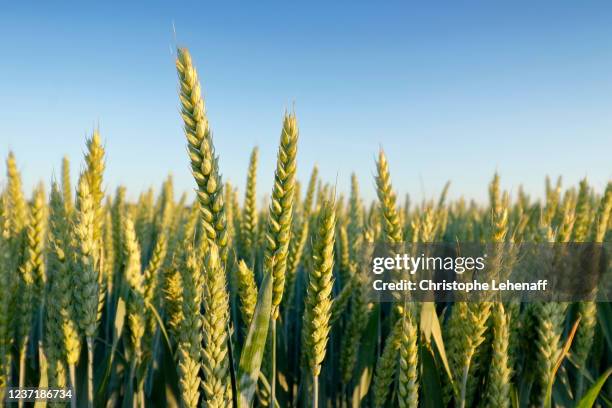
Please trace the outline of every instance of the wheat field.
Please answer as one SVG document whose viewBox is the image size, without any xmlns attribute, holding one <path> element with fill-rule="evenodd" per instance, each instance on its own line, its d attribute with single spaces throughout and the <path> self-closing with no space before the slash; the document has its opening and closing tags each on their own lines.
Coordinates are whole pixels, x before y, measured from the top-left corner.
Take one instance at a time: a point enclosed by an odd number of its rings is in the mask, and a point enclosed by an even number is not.
<svg viewBox="0 0 612 408">
<path fill-rule="evenodd" d="M 170 176 L 161 186 L 144 191 L 131 203 L 123 186 L 113 190 L 105 184 L 104 169 L 114 158 L 107 157 L 100 133 L 96 130 L 85 142 L 83 170 L 75 184 L 70 178 L 70 161 L 63 159 L 61 176 L 28 192 L 23 191 L 17 156 L 9 153 L 0 200 L 0 406 L 29 406 L 31 402 L 5 402 L 8 390 L 17 387 L 72 388 L 71 402 L 48 402 L 52 406 L 117 407 L 475 407 L 612 407 L 612 304 L 594 301 L 521 303 L 475 302 L 394 304 L 373 302 L 366 296 L 368 280 L 362 271 L 363 247 L 379 242 L 610 242 L 612 238 L 612 181 L 600 192 L 584 180 L 577 186 L 563 186 L 546 179 L 544 199 L 536 200 L 519 190 L 514 198 L 503 190 L 499 175 L 492 176 L 487 205 L 465 199 L 447 200 L 446 188 L 440 197 L 416 203 L 397 199 L 384 150 L 377 154 L 375 180 L 340 180 L 350 185 L 350 196 L 337 195 L 335 183 L 321 179 L 315 166 L 308 181 L 296 179 L 300 127 L 295 114 L 288 112 L 282 120 L 275 174 L 258 174 L 259 150 L 253 147 L 243 193 L 222 179 L 223 158 L 216 155 L 195 64 L 187 48 L 176 52 L 181 117 L 187 149 L 196 194 L 193 202 L 186 193 L 177 199 Z M 375 183 L 378 199 L 367 204 L 360 196 L 359 183 Z M 273 191 L 257 191 L 257 177 L 273 179 Z M 256 197 L 266 195 L 264 204 Z"/>
</svg>

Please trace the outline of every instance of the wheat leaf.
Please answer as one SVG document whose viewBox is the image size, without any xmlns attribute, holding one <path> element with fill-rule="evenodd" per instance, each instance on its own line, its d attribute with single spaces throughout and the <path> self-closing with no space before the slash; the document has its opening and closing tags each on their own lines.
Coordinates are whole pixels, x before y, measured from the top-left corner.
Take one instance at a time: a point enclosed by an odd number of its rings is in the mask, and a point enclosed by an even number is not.
<svg viewBox="0 0 612 408">
<path fill-rule="evenodd" d="M 272 277 L 269 271 L 264 277 L 259 292 L 254 314 L 249 329 L 245 344 L 241 354 L 238 373 L 239 397 L 239 406 L 246 408 L 251 406 L 253 401 L 265 348 L 272 307 Z"/>
<path fill-rule="evenodd" d="M 606 382 L 608 378 L 612 373 L 612 368 L 609 368 L 597 381 L 587 392 L 575 408 L 591 408 L 594 404 L 603 386 Z"/>
</svg>

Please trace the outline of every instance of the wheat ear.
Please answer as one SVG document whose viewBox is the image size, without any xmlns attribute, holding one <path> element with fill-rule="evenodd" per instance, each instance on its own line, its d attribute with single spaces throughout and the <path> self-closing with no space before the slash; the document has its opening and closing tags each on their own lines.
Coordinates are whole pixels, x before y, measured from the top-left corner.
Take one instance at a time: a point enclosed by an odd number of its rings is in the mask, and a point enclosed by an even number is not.
<svg viewBox="0 0 612 408">
<path fill-rule="evenodd" d="M 19 297 L 17 307 L 17 332 L 19 359 L 19 387 L 25 386 L 26 364 L 26 355 L 28 343 L 34 338 L 32 331 L 35 312 L 40 311 L 45 278 L 45 266 L 44 255 L 46 219 L 44 215 L 45 207 L 45 199 L 42 187 L 38 187 L 34 193 L 34 197 L 30 210 L 30 217 L 26 228 L 25 251 L 23 263 L 19 266 Z M 42 317 L 38 323 L 42 323 Z"/>
<path fill-rule="evenodd" d="M 93 344 L 101 314 L 100 301 L 103 297 L 103 290 L 101 284 L 99 264 L 100 256 L 96 253 L 100 249 L 99 242 L 96 242 L 94 233 L 97 225 L 95 205 L 93 196 L 90 189 L 90 183 L 85 172 L 79 179 L 77 194 L 77 215 L 75 229 L 75 251 L 77 259 L 75 265 L 77 271 L 74 275 L 74 286 L 76 291 L 75 306 L 79 316 L 78 320 L 80 331 L 85 335 L 88 355 L 88 368 L 87 372 L 88 388 L 88 406 L 93 406 Z"/>
<path fill-rule="evenodd" d="M 382 148 L 379 153 L 377 164 L 377 175 L 376 179 L 377 193 L 380 203 L 381 219 L 386 241 L 390 243 L 398 243 L 403 241 L 403 235 L 399 216 L 396 204 L 396 197 L 391 184 L 390 175 L 387 160 Z"/>
<path fill-rule="evenodd" d="M 136 237 L 135 226 L 129 214 L 124 221 L 124 229 L 125 277 L 129 290 L 127 297 L 128 327 L 130 334 L 129 341 L 131 350 L 138 362 L 142 357 L 142 349 L 141 340 L 145 331 L 145 326 L 144 315 L 145 305 L 144 301 L 145 291 L 144 276 L 141 270 L 140 253 L 140 248 Z"/>
<path fill-rule="evenodd" d="M 398 403 L 401 408 L 416 408 L 418 405 L 418 391 L 419 387 L 418 380 L 418 368 L 417 329 L 409 313 L 404 313 L 402 319 L 402 328 L 399 343 L 398 394 Z"/>
<path fill-rule="evenodd" d="M 25 231 L 28 221 L 28 210 L 26 201 L 22 189 L 21 175 L 17 167 L 16 159 L 13 153 L 10 151 L 6 161 L 7 171 L 7 195 L 6 212 L 9 225 L 9 237 L 12 256 L 12 263 L 14 267 L 23 261 L 23 255 L 25 235 Z"/>
<path fill-rule="evenodd" d="M 44 290 L 46 283 L 46 261 L 45 256 L 46 252 L 47 232 L 47 212 L 45 191 L 43 185 L 39 184 L 35 189 L 30 213 L 30 220 L 27 230 L 27 260 L 31 273 L 33 274 L 35 291 L 35 302 L 40 305 L 42 310 Z"/>
<path fill-rule="evenodd" d="M 51 386 L 60 387 L 66 387 L 66 366 L 64 362 L 66 358 L 66 352 L 64 344 L 62 309 L 63 305 L 62 298 L 68 289 L 65 284 L 67 275 L 65 253 L 67 239 L 66 210 L 59 187 L 53 182 L 50 196 L 49 213 L 49 249 L 47 259 L 48 264 L 47 273 L 47 297 L 53 301 L 47 303 L 46 310 L 46 326 L 45 339 L 46 355 L 48 362 L 48 374 Z"/>
<path fill-rule="evenodd" d="M 303 212 L 302 210 L 303 215 L 306 220 L 308 219 L 313 209 L 313 204 L 315 192 L 316 187 L 318 179 L 318 167 L 315 165 L 312 170 L 311 174 L 307 188 L 305 198 L 303 204 Z"/>
<path fill-rule="evenodd" d="M 27 230 L 27 267 L 34 278 L 33 293 L 34 312 L 36 316 L 35 320 L 34 329 L 30 335 L 34 338 L 38 338 L 38 344 L 39 358 L 44 360 L 45 348 L 43 344 L 44 336 L 44 324 L 45 318 L 44 314 L 46 301 L 47 269 L 47 263 L 46 259 L 47 251 L 47 230 L 48 212 L 44 186 L 41 182 L 34 190 L 30 214 L 30 221 Z"/>
<path fill-rule="evenodd" d="M 204 288 L 203 301 L 205 313 L 203 320 L 203 334 L 204 346 L 202 352 L 202 366 L 204 373 L 204 379 L 202 383 L 207 407 L 219 408 L 228 406 L 232 399 L 229 366 L 229 360 L 227 338 L 227 329 L 229 321 L 229 300 L 226 285 L 226 280 L 217 247 L 214 243 L 210 243 L 205 251 L 204 270 Z"/>
<path fill-rule="evenodd" d="M 351 258 L 355 259 L 363 241 L 363 234 L 362 234 L 364 226 L 363 213 L 363 204 L 360 197 L 358 180 L 356 174 L 352 172 L 351 179 L 351 191 L 349 200 L 348 221 L 347 230 L 350 254 Z"/>
<path fill-rule="evenodd" d="M 62 174 L 61 182 L 62 198 L 65 208 L 67 214 L 71 214 L 74 205 L 73 200 L 73 196 L 71 180 L 70 173 L 70 162 L 68 156 L 64 156 L 62 160 L 62 164 L 61 168 Z"/>
<path fill-rule="evenodd" d="M 199 374 L 201 369 L 202 339 L 202 322 L 201 307 L 202 303 L 201 288 L 203 284 L 203 278 L 201 265 L 192 246 L 186 243 L 186 250 L 179 267 L 182 290 L 181 319 L 178 325 L 178 345 L 177 349 L 178 359 L 179 386 L 181 394 L 181 399 L 183 406 L 191 408 L 198 407 L 201 380 Z"/>
<path fill-rule="evenodd" d="M 202 226 L 208 239 L 215 242 L 219 249 L 222 261 L 226 263 L 228 242 L 227 225 L 223 192 L 223 185 L 219 171 L 218 158 L 215 154 L 212 136 L 209 126 L 197 73 L 188 50 L 180 47 L 177 51 L 176 65 L 180 86 L 181 115 L 184 123 L 184 130 L 187 141 L 192 173 L 198 187 L 197 194 L 200 206 Z"/>
<path fill-rule="evenodd" d="M 321 365 L 325 357 L 329 336 L 332 307 L 333 302 L 331 294 L 333 286 L 333 278 L 332 274 L 334 259 L 335 225 L 336 220 L 334 204 L 326 201 L 321 208 L 314 240 L 312 254 L 312 267 L 309 272 L 304 314 L 303 331 L 304 346 L 311 375 L 313 376 L 313 406 L 318 406 L 318 379 L 321 369 Z"/>
<path fill-rule="evenodd" d="M 510 384 L 511 370 L 509 366 L 508 355 L 509 331 L 508 317 L 501 302 L 494 305 L 492 312 L 492 328 L 493 332 L 492 353 L 492 360 L 489 369 L 488 381 L 486 393 L 486 405 L 489 407 L 502 408 L 509 407 L 510 403 Z"/>
<path fill-rule="evenodd" d="M 279 315 L 279 309 L 283 296 L 285 285 L 287 258 L 290 239 L 293 211 L 293 204 L 296 178 L 298 129 L 297 120 L 294 114 L 286 114 L 283 121 L 273 188 L 270 205 L 268 209 L 268 219 L 265 237 L 265 243 L 263 264 L 264 272 L 272 274 L 272 287 L 271 336 L 272 364 L 270 384 L 271 388 L 271 405 L 276 403 L 276 321 Z"/>
<path fill-rule="evenodd" d="M 373 407 L 378 408 L 383 407 L 387 399 L 398 363 L 398 353 L 403 325 L 402 319 L 397 319 L 388 336 L 385 342 L 382 353 L 377 362 L 374 374 L 373 391 Z"/>
<path fill-rule="evenodd" d="M 127 211 L 126 208 L 126 190 L 124 186 L 119 186 L 116 191 L 111 211 L 112 219 L 113 220 L 112 231 L 114 250 L 115 257 L 114 258 L 114 273 L 118 276 L 124 264 L 124 224 Z"/>
<path fill-rule="evenodd" d="M 254 260 L 253 261 L 254 252 L 253 248 L 256 242 L 257 226 L 257 200 L 256 193 L 257 177 L 258 155 L 258 149 L 256 146 L 252 151 L 250 158 L 246 184 L 243 212 L 241 219 L 241 226 L 240 231 L 241 237 L 240 241 L 242 257 L 248 261 L 248 265 L 253 266 Z"/>
<path fill-rule="evenodd" d="M 94 225 L 93 237 L 95 248 L 93 253 L 96 267 L 99 265 L 100 252 L 103 232 L 104 212 L 103 203 L 104 193 L 102 184 L 103 182 L 103 175 L 105 167 L 105 151 L 102 145 L 101 138 L 98 130 L 95 130 L 92 136 L 86 142 L 86 149 L 85 160 L 87 167 L 84 175 L 88 183 L 91 196 L 94 215 L 93 225 Z M 103 295 L 102 290 L 99 295 Z"/>
<path fill-rule="evenodd" d="M 284 117 L 280 141 L 274 185 L 269 210 L 268 227 L 266 237 L 266 244 L 264 256 L 264 268 L 273 274 L 273 319 L 278 318 L 278 308 L 282 299 L 285 282 L 286 262 L 289 243 L 293 209 L 293 198 L 295 183 L 297 150 L 298 130 L 296 117 L 291 114 Z"/>
<path fill-rule="evenodd" d="M 0 400 L 4 400 L 5 391 L 9 384 L 9 380 L 11 373 L 11 355 L 10 351 L 12 342 L 10 314 L 9 313 L 13 294 L 11 293 L 12 285 L 8 283 L 12 281 L 12 272 L 10 268 L 9 235 L 9 222 L 7 216 L 8 202 L 6 195 L 4 193 L 0 195 L 0 281 L 6 283 L 0 286 Z"/>
<path fill-rule="evenodd" d="M 257 300 L 258 289 L 256 285 L 253 271 L 248 267 L 244 260 L 240 260 L 238 264 L 238 289 L 240 300 L 240 308 L 242 315 L 242 319 L 246 327 L 249 327 L 254 313 Z"/>
<path fill-rule="evenodd" d="M 61 371 L 61 361 L 64 357 L 69 370 L 70 378 L 70 384 L 76 391 L 76 365 L 81 353 L 81 341 L 78 322 L 78 309 L 75 305 L 75 289 L 74 284 L 78 276 L 74 249 L 77 241 L 71 234 L 73 232 L 65 204 L 58 187 L 54 184 L 51 192 L 49 226 L 50 230 L 48 264 L 50 281 L 49 288 L 49 297 L 55 300 L 48 303 L 47 316 L 47 337 L 56 343 L 59 350 L 49 353 L 50 369 L 53 370 L 55 360 L 57 367 L 56 372 L 50 371 L 50 377 Z"/>
<path fill-rule="evenodd" d="M 353 371 L 357 360 L 362 334 L 368 322 L 369 313 L 365 291 L 364 283 L 361 275 L 357 275 L 355 285 L 354 283 L 350 304 L 350 313 L 346 325 L 346 331 L 341 339 L 340 356 L 340 369 L 343 386 L 347 386 L 353 375 Z"/>
</svg>

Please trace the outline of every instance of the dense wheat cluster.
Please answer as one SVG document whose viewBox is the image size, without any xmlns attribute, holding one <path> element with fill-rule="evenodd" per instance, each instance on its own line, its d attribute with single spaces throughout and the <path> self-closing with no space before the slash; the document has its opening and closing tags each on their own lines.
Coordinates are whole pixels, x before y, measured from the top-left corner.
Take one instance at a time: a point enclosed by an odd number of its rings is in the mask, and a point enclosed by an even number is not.
<svg viewBox="0 0 612 408">
<path fill-rule="evenodd" d="M 104 181 L 105 166 L 113 166 L 97 131 L 85 142 L 83 170 L 72 187 L 68 158 L 62 161 L 61 179 L 39 184 L 29 195 L 23 189 L 17 156 L 9 153 L 0 198 L 0 407 L 8 387 L 73 387 L 73 406 L 203 407 L 254 406 L 303 407 L 435 407 L 612 406 L 611 386 L 606 381 L 612 365 L 612 305 L 608 303 L 524 303 L 476 302 L 391 304 L 371 302 L 366 295 L 367 280 L 360 265 L 368 261 L 366 247 L 378 242 L 610 242 L 612 238 L 612 182 L 601 192 L 584 182 L 564 189 L 546 179 L 544 199 L 535 201 L 520 190 L 512 196 L 503 191 L 499 175 L 491 178 L 489 204 L 446 199 L 448 184 L 438 199 L 416 203 L 398 201 L 389 164 L 382 149 L 371 166 L 376 172 L 374 180 L 362 180 L 376 186 L 378 199 L 368 204 L 360 197 L 358 177 L 331 183 L 320 178 L 316 166 L 304 185 L 296 178 L 300 136 L 296 114 L 287 114 L 279 124 L 280 136 L 275 174 L 258 174 L 258 149 L 253 149 L 243 193 L 222 179 L 223 157 L 217 156 L 197 73 L 189 51 L 179 48 L 176 62 L 184 139 L 177 135 L 176 143 L 186 143 L 196 193 L 193 202 L 186 193 L 177 198 L 170 176 L 157 191 L 151 188 L 130 202 L 124 186 L 113 190 Z M 258 192 L 256 178 L 274 179 L 272 192 Z M 342 183 L 351 184 L 348 197 L 336 193 Z"/>
</svg>

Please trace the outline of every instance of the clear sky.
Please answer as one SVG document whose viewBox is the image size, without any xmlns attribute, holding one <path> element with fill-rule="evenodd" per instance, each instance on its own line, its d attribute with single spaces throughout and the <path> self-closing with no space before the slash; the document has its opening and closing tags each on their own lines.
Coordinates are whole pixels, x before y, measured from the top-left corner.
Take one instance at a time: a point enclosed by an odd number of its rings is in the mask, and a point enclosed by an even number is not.
<svg viewBox="0 0 612 408">
<path fill-rule="evenodd" d="M 496 170 L 501 173 L 503 186 L 514 191 L 521 182 L 531 194 L 542 192 L 544 175 L 561 176 L 572 185 L 585 175 L 601 191 L 612 177 L 612 3 L 601 1 L 471 2 L 294 1 L 143 2 L 14 2 L 0 6 L 0 154 L 15 151 L 28 190 L 40 179 L 47 181 L 58 172 L 62 155 L 70 155 L 76 179 L 86 135 L 99 125 L 107 150 L 107 190 L 124 183 L 133 194 L 173 173 L 178 191 L 193 189 L 179 116 L 173 46 L 189 46 L 199 71 L 223 176 L 242 189 L 251 147 L 260 146 L 259 192 L 270 191 L 283 111 L 294 106 L 300 123 L 299 176 L 305 182 L 315 162 L 324 177 L 346 192 L 351 170 L 359 175 L 364 195 L 373 199 L 374 158 L 381 145 L 388 154 L 394 185 L 401 197 L 407 191 L 416 199 L 437 194 L 447 179 L 452 181 L 451 194 L 485 199 L 488 182 Z"/>
</svg>

